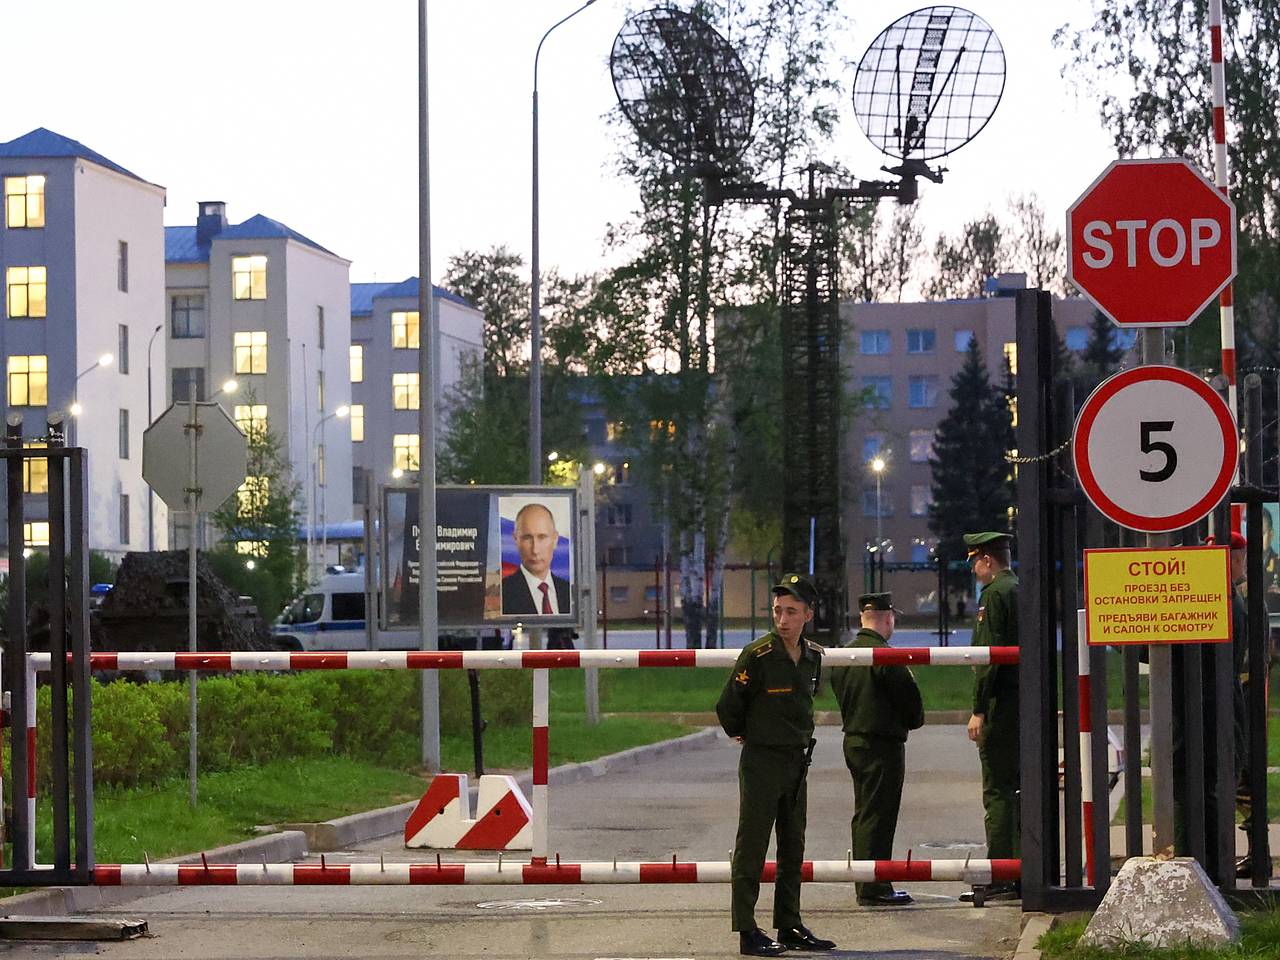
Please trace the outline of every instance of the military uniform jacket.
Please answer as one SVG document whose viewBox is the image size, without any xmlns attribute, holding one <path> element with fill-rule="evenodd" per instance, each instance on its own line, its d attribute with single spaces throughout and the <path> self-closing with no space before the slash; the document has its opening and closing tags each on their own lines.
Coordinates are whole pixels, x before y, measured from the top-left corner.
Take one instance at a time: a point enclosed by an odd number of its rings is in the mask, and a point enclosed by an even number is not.
<svg viewBox="0 0 1280 960">
<path fill-rule="evenodd" d="M 841 708 L 843 732 L 847 735 L 858 737 L 879 737 L 901 742 L 906 741 L 909 731 L 923 726 L 924 714 L 921 695 L 912 673 L 905 665 L 868 666 L 834 666 L 830 668 L 831 684 Z M 872 648 L 889 646 L 887 641 L 873 630 L 862 628 L 849 646 Z"/>
<path fill-rule="evenodd" d="M 1002 571 L 982 590 L 971 641 L 973 646 L 1019 646 L 1017 598 L 1018 579 L 1011 571 L 1007 569 Z M 1006 664 L 977 666 L 972 712 L 990 718 L 991 710 L 996 700 L 1005 699 L 1016 701 L 1018 690 L 1018 666 Z M 1007 718 L 1016 723 L 1017 717 Z"/>
<path fill-rule="evenodd" d="M 772 632 L 746 646 L 741 652 L 717 704 L 717 715 L 724 732 L 732 737 L 744 737 L 747 745 L 806 749 L 814 729 L 813 699 L 820 677 L 822 648 L 807 638 L 801 638 L 801 655 L 798 663 L 793 663 L 781 638 Z"/>
</svg>

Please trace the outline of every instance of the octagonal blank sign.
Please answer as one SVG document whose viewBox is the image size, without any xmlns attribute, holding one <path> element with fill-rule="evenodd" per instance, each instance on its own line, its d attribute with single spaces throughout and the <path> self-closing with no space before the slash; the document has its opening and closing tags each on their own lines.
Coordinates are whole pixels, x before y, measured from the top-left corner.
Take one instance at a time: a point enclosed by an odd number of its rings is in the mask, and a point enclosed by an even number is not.
<svg viewBox="0 0 1280 960">
<path fill-rule="evenodd" d="M 195 421 L 201 428 L 198 434 L 195 479 L 200 492 L 199 510 L 214 511 L 243 484 L 247 469 L 247 437 L 217 402 L 194 403 Z M 175 402 L 143 434 L 143 478 L 171 509 L 185 510 L 189 467 L 188 439 L 185 431 L 192 407 L 188 402 Z"/>
</svg>

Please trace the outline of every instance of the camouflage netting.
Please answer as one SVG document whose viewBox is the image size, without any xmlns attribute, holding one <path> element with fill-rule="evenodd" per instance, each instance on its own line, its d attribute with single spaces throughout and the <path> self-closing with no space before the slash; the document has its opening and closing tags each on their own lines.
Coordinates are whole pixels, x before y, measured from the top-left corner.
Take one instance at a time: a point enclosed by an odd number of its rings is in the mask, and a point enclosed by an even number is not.
<svg viewBox="0 0 1280 960">
<path fill-rule="evenodd" d="M 117 572 L 113 590 L 107 594 L 94 617 L 93 648 L 123 651 L 166 651 L 187 649 L 188 554 L 184 551 L 140 552 L 126 554 Z M 197 647 L 202 650 L 265 650 L 277 648 L 266 625 L 251 604 L 243 603 L 211 569 L 201 556 L 197 558 Z"/>
</svg>

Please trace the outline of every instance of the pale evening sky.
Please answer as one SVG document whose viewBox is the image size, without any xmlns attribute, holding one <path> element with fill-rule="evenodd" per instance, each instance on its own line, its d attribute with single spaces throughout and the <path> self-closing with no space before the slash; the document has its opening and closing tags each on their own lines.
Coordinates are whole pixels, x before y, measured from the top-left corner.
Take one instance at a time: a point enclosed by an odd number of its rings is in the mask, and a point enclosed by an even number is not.
<svg viewBox="0 0 1280 960">
<path fill-rule="evenodd" d="M 82 142 L 168 191 L 166 225 L 193 224 L 199 200 L 225 200 L 233 223 L 264 212 L 353 261 L 352 280 L 395 280 L 416 273 L 416 2 L 393 0 L 265 0 L 206 3 L 166 0 L 44 0 L 7 19 L 5 54 L 0 60 L 0 85 L 6 92 L 0 142 L 42 125 Z M 542 31 L 578 5 L 576 0 L 429 0 L 434 274 L 438 281 L 450 253 L 503 243 L 527 256 L 530 244 L 530 97 L 533 53 Z M 943 185 L 922 184 L 921 213 L 929 234 L 954 228 L 989 209 L 1003 211 L 1008 194 L 1036 191 L 1053 222 L 1115 155 L 1092 102 L 1076 96 L 1058 74 L 1065 55 L 1051 46 L 1052 31 L 1065 20 L 1083 21 L 1089 0 L 975 0 L 969 7 L 992 24 L 1004 45 L 1009 69 L 1004 98 L 993 120 L 972 144 L 945 160 L 950 171 Z M 625 18 L 626 0 L 599 0 L 547 40 L 540 73 L 542 165 L 542 263 L 573 273 L 602 265 L 601 241 L 607 222 L 624 218 L 636 200 L 632 187 L 614 173 L 614 133 L 603 118 L 615 102 L 607 62 L 612 40 Z M 865 5 L 846 0 L 841 55 L 854 64 L 871 40 L 894 19 L 922 5 L 918 0 L 889 0 Z M 885 159 L 862 137 L 847 99 L 839 136 L 823 159 L 839 160 L 861 177 L 874 178 Z"/>
</svg>

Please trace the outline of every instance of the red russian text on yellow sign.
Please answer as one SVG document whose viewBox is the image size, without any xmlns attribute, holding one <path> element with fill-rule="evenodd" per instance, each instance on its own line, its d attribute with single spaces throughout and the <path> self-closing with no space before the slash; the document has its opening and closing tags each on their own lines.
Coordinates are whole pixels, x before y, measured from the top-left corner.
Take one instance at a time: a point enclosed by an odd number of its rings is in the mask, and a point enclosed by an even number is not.
<svg viewBox="0 0 1280 960">
<path fill-rule="evenodd" d="M 1229 642 L 1231 638 L 1231 594 L 1228 549 L 1224 547 L 1189 547 L 1157 549 L 1093 549 L 1084 551 L 1087 642 L 1096 645 L 1127 644 Z"/>
</svg>

